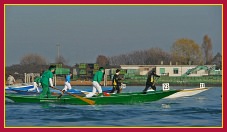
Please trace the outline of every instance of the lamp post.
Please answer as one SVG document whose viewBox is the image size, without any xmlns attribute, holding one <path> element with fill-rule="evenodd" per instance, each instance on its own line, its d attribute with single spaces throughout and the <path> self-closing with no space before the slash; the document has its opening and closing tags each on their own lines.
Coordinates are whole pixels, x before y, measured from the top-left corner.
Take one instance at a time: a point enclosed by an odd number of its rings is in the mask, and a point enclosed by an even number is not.
<svg viewBox="0 0 227 132">
<path fill-rule="evenodd" d="M 59 50 L 60 44 L 55 45 L 57 46 L 57 60 L 59 60 L 59 55 L 60 57 L 59 53 Z"/>
<path fill-rule="evenodd" d="M 55 45 L 57 46 L 57 62 L 56 63 L 60 62 L 59 61 L 60 54 L 59 53 L 60 49 L 59 51 L 60 45 L 60 44 Z M 56 83 L 57 77 L 55 73 L 54 78 L 54 84 L 56 87 Z"/>
</svg>

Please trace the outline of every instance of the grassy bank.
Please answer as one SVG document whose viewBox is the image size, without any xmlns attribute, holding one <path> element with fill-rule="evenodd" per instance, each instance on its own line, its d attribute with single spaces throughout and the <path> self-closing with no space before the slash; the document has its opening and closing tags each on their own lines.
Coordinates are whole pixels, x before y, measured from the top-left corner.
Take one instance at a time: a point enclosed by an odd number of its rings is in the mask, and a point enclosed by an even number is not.
<svg viewBox="0 0 227 132">
<path fill-rule="evenodd" d="M 199 86 L 201 82 L 202 83 L 205 83 L 206 86 L 222 86 L 222 76 L 212 76 L 194 77 L 175 77 L 161 76 L 160 78 L 156 78 L 156 86 L 161 86 L 163 82 L 164 83 L 169 83 L 171 87 L 172 86 Z M 129 86 L 145 86 L 146 80 L 147 79 L 143 77 L 143 78 L 139 79 L 141 78 L 126 79 L 122 82 L 125 83 Z M 88 80 L 72 80 L 71 83 L 72 86 L 92 86 L 92 82 Z M 64 85 L 64 81 L 62 80 L 57 80 L 57 85 L 62 86 Z M 112 85 L 112 81 L 110 79 L 107 83 L 108 86 Z M 103 86 L 103 81 L 101 83 Z"/>
<path fill-rule="evenodd" d="M 162 83 L 168 83 L 172 86 L 199 86 L 200 83 L 205 83 L 207 87 L 208 86 L 222 86 L 222 76 L 210 76 L 194 77 L 175 77 L 161 76 L 160 78 L 156 78 L 156 85 L 162 85 Z M 146 80 L 142 79 L 140 80 L 136 79 L 138 80 L 126 79 L 128 80 L 123 80 L 129 85 L 145 85 L 146 81 Z"/>
</svg>

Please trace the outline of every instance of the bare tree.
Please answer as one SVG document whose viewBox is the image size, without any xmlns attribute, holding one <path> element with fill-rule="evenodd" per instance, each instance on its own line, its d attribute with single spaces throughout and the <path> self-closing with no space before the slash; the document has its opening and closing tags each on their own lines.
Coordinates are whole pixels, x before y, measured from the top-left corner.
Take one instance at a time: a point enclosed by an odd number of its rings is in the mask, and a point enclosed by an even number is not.
<svg viewBox="0 0 227 132">
<path fill-rule="evenodd" d="M 96 63 L 99 64 L 100 67 L 104 67 L 109 65 L 109 61 L 107 57 L 103 55 L 99 55 L 96 60 Z"/>
<path fill-rule="evenodd" d="M 46 65 L 47 63 L 46 59 L 43 57 L 37 54 L 31 53 L 26 55 L 20 60 L 20 64 L 23 65 L 27 65 L 31 64 L 36 65 Z"/>
<path fill-rule="evenodd" d="M 212 44 L 211 40 L 208 35 L 205 35 L 203 38 L 203 42 L 201 47 L 203 52 L 204 63 L 207 64 L 211 64 L 212 62 L 213 55 L 212 50 Z"/>
<path fill-rule="evenodd" d="M 117 55 L 119 56 L 108 57 L 108 59 L 110 63 L 110 65 L 147 65 L 156 64 L 160 64 L 160 60 L 164 60 L 163 61 L 169 62 L 170 58 L 170 54 L 163 51 L 159 48 L 151 48 L 147 50 L 141 50 L 135 51 L 125 54 Z"/>
<path fill-rule="evenodd" d="M 160 64 L 160 61 L 162 61 L 166 63 L 166 64 L 170 61 L 171 57 L 169 53 L 163 51 L 162 49 L 158 48 L 152 48 L 146 51 L 146 63 L 144 64 L 148 65 L 151 64 L 149 65 L 154 64 Z"/>
</svg>

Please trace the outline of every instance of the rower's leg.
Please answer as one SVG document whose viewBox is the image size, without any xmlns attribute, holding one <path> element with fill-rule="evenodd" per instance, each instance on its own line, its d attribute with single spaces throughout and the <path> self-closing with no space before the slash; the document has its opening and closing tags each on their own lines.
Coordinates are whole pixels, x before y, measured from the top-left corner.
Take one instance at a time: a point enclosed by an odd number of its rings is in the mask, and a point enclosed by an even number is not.
<svg viewBox="0 0 227 132">
<path fill-rule="evenodd" d="M 47 93 L 47 98 L 50 98 L 51 96 L 50 88 L 48 86 Z"/>
<path fill-rule="evenodd" d="M 92 92 L 89 92 L 89 94 L 86 94 L 86 97 L 93 97 L 91 96 L 95 95 L 96 91 L 96 85 L 98 85 L 98 83 L 94 81 L 93 81 L 92 85 L 93 83 L 93 87 Z"/>
<path fill-rule="evenodd" d="M 143 92 L 145 95 L 147 91 L 150 86 L 150 85 L 146 83 L 146 86 L 144 90 L 143 91 Z"/>
<path fill-rule="evenodd" d="M 156 91 L 156 87 L 153 83 L 151 86 L 151 88 L 155 91 Z"/>
<path fill-rule="evenodd" d="M 115 89 L 116 91 L 116 86 L 114 85 L 110 93 L 114 93 Z"/>
<path fill-rule="evenodd" d="M 120 87 L 118 86 L 115 88 L 117 89 L 117 93 L 120 93 L 121 91 Z"/>
<path fill-rule="evenodd" d="M 40 95 L 40 98 L 44 98 L 46 95 L 49 88 L 49 86 L 47 85 L 42 84 L 42 89 L 43 89 Z"/>
</svg>

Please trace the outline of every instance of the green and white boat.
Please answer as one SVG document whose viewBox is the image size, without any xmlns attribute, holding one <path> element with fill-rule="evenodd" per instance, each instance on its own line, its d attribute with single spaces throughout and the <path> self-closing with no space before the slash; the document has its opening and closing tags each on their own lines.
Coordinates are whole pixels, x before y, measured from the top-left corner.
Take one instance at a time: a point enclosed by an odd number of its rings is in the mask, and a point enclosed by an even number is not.
<svg viewBox="0 0 227 132">
<path fill-rule="evenodd" d="M 45 102 L 56 103 L 64 104 L 83 105 L 90 105 L 88 104 L 97 105 L 107 105 L 124 104 L 128 105 L 130 104 L 134 104 L 148 102 L 156 101 L 171 95 L 180 91 L 181 90 L 170 90 L 162 91 L 164 90 L 160 90 L 158 91 L 148 92 L 145 94 L 144 94 L 141 92 L 124 93 L 116 94 L 104 94 L 104 96 L 99 97 L 95 97 L 87 98 L 76 95 L 75 95 L 68 93 L 70 95 L 64 95 L 60 98 L 57 98 L 57 96 L 53 96 L 49 98 L 41 98 L 38 96 L 19 95 L 15 94 L 6 94 L 5 97 L 17 103 L 41 103 Z"/>
</svg>

